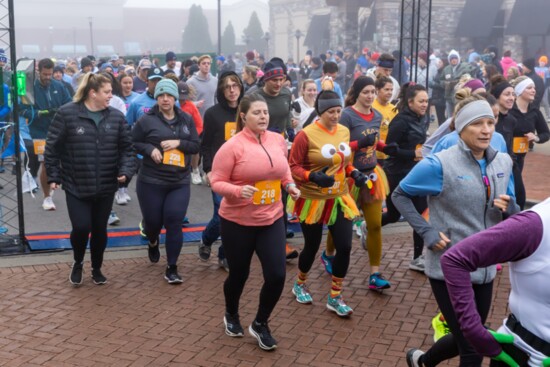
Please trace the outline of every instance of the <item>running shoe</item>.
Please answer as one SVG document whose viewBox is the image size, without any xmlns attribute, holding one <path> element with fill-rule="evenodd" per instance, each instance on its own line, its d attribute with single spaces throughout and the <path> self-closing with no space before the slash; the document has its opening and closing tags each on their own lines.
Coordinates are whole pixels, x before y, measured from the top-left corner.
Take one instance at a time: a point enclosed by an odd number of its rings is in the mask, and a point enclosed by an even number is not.
<svg viewBox="0 0 550 367">
<path fill-rule="evenodd" d="M 359 219 L 359 220 L 353 222 L 353 230 L 354 230 L 357 237 L 361 237 L 361 226 L 364 221 L 363 219 Z"/>
<path fill-rule="evenodd" d="M 422 255 L 417 258 L 412 260 L 409 265 L 409 269 L 420 272 L 424 272 L 425 270 L 425 264 L 424 255 Z"/>
<path fill-rule="evenodd" d="M 353 312 L 352 308 L 347 305 L 344 301 L 343 297 L 340 295 L 334 298 L 329 295 L 331 294 L 329 294 L 326 306 L 328 310 L 335 312 L 338 316 L 342 317 L 346 317 L 350 316 Z"/>
<path fill-rule="evenodd" d="M 249 333 L 257 339 L 260 348 L 264 350 L 269 351 L 273 350 L 277 348 L 277 341 L 273 337 L 267 322 L 261 323 L 256 322 L 258 321 L 253 321 L 249 328 Z"/>
<path fill-rule="evenodd" d="M 288 239 L 293 238 L 295 234 L 293 230 L 291 229 L 287 229 L 286 232 L 286 238 Z"/>
<path fill-rule="evenodd" d="M 421 365 L 419 361 L 424 352 L 418 349 L 411 349 L 407 352 L 406 357 L 408 367 L 421 367 Z"/>
<path fill-rule="evenodd" d="M 243 328 L 240 323 L 239 316 L 238 314 L 232 315 L 231 314 L 226 312 L 224 318 L 225 332 L 228 336 L 235 337 L 242 337 L 244 336 L 244 332 Z"/>
<path fill-rule="evenodd" d="M 44 198 L 42 206 L 45 211 L 51 211 L 56 210 L 56 207 L 51 196 L 48 196 Z"/>
<path fill-rule="evenodd" d="M 200 173 L 198 170 L 193 170 L 191 173 L 191 178 L 192 184 L 197 185 L 203 184 L 202 183 L 202 181 Z"/>
<path fill-rule="evenodd" d="M 126 187 L 123 188 L 123 193 L 125 198 L 127 202 L 130 202 L 132 200 L 131 197 L 128 192 L 128 188 Z"/>
<path fill-rule="evenodd" d="M 205 261 L 205 262 L 209 260 L 211 253 L 211 246 L 206 245 L 201 241 L 199 245 L 198 246 L 198 253 L 200 260 Z"/>
<path fill-rule="evenodd" d="M 361 246 L 366 252 L 367 250 L 367 230 L 366 223 L 364 220 L 361 224 L 360 231 L 360 240 Z"/>
<path fill-rule="evenodd" d="M 92 273 L 91 276 L 94 283 L 94 284 L 98 285 L 102 285 L 106 283 L 107 282 L 107 278 L 103 275 L 100 269 L 92 269 Z"/>
<path fill-rule="evenodd" d="M 218 265 L 222 268 L 227 272 L 229 272 L 229 268 L 228 263 L 226 258 L 218 258 Z"/>
<path fill-rule="evenodd" d="M 305 304 L 311 304 L 312 302 L 312 298 L 310 293 L 305 284 L 298 284 L 296 280 L 295 282 L 292 289 L 292 293 L 296 296 L 296 300 L 298 303 Z"/>
<path fill-rule="evenodd" d="M 376 273 L 371 274 L 369 278 L 369 289 L 375 290 L 379 290 L 391 288 L 391 284 L 382 276 L 380 272 L 376 272 Z"/>
<path fill-rule="evenodd" d="M 440 311 L 432 320 L 432 327 L 434 330 L 434 342 L 435 342 L 444 336 L 450 333 L 450 330 L 441 312 Z"/>
<path fill-rule="evenodd" d="M 179 284 L 183 282 L 183 281 L 177 270 L 177 265 L 170 265 L 166 267 L 165 278 L 169 284 Z"/>
<path fill-rule="evenodd" d="M 120 223 L 120 219 L 113 210 L 111 212 L 108 219 L 108 224 L 111 225 L 116 225 Z"/>
<path fill-rule="evenodd" d="M 83 264 L 78 264 L 74 263 L 72 267 L 71 273 L 69 279 L 70 283 L 76 286 L 77 286 L 83 283 L 82 282 Z"/>
<path fill-rule="evenodd" d="M 326 272 L 330 275 L 332 275 L 332 265 L 334 258 L 334 256 L 328 256 L 326 255 L 326 251 L 324 250 L 321 255 L 320 258 L 321 261 L 324 267 Z"/>
<path fill-rule="evenodd" d="M 139 222 L 139 225 L 140 235 L 142 239 L 146 240 L 148 239 L 146 234 L 145 231 L 143 220 Z"/>
<path fill-rule="evenodd" d="M 151 263 L 158 263 L 160 259 L 159 239 L 157 237 L 157 240 L 153 243 L 149 243 L 148 246 L 148 256 Z"/>
<path fill-rule="evenodd" d="M 299 255 L 298 251 L 287 243 L 286 246 L 286 259 L 289 260 L 293 259 L 298 257 Z"/>
<path fill-rule="evenodd" d="M 115 194 L 115 201 L 117 205 L 126 205 L 128 202 L 124 193 L 124 188 L 119 188 L 117 192 Z"/>
</svg>

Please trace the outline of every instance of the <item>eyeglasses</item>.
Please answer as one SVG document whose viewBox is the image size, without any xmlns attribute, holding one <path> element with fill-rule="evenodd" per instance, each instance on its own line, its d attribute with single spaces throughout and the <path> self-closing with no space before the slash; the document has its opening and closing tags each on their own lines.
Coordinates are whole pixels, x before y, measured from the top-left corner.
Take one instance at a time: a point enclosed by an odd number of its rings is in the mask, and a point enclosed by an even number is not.
<svg viewBox="0 0 550 367">
<path fill-rule="evenodd" d="M 237 84 L 232 84 L 228 85 L 225 85 L 224 88 L 226 90 L 230 90 L 234 89 L 237 90 L 239 89 L 239 85 Z"/>
</svg>

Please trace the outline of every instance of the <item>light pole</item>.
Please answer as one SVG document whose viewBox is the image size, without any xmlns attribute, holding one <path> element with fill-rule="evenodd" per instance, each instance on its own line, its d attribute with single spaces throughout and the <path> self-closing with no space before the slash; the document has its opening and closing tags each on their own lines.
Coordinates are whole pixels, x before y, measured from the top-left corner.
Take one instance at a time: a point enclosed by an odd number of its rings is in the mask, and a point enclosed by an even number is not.
<svg viewBox="0 0 550 367">
<path fill-rule="evenodd" d="M 218 34 L 217 33 L 218 39 L 218 52 L 217 50 L 218 55 L 221 55 L 221 51 L 222 47 L 221 42 L 222 37 L 221 34 L 221 0 L 218 0 L 218 20 L 217 18 L 218 24 L 218 30 L 217 28 Z"/>
<path fill-rule="evenodd" d="M 93 26 L 92 17 L 87 18 L 89 19 L 90 36 L 91 48 L 91 55 L 94 55 L 94 48 L 93 31 Z"/>
<path fill-rule="evenodd" d="M 49 31 L 49 55 L 50 57 L 53 56 L 53 31 L 54 27 L 51 25 L 48 27 Z"/>
<path fill-rule="evenodd" d="M 300 39 L 303 35 L 303 34 L 298 28 L 295 32 L 295 36 L 297 41 L 297 55 L 296 60 L 298 63 L 299 65 L 300 61 Z"/>
<path fill-rule="evenodd" d="M 269 58 L 268 53 L 269 55 L 269 49 L 270 33 L 266 31 L 263 37 L 263 38 L 266 42 L 265 58 L 267 59 Z"/>
</svg>

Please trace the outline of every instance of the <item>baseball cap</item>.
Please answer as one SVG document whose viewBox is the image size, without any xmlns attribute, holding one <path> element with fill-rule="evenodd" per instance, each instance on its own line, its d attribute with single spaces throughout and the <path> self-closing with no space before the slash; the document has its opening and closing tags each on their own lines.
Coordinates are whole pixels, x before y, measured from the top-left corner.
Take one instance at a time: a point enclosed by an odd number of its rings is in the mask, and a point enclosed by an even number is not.
<svg viewBox="0 0 550 367">
<path fill-rule="evenodd" d="M 162 79 L 163 75 L 164 75 L 161 69 L 157 67 L 153 68 L 149 68 L 149 70 L 147 76 L 148 80 L 151 80 L 156 78 L 161 79 Z"/>
<path fill-rule="evenodd" d="M 177 60 L 177 57 L 175 53 L 171 51 L 170 51 L 168 52 L 167 52 L 165 56 L 165 60 L 168 61 Z"/>
<path fill-rule="evenodd" d="M 180 81 L 177 85 L 178 88 L 179 98 L 181 100 L 187 99 L 189 94 L 189 88 L 186 82 L 182 81 Z"/>
<path fill-rule="evenodd" d="M 109 61 L 117 61 L 119 60 L 119 56 L 117 54 L 113 54 L 113 56 L 112 54 Z"/>
<path fill-rule="evenodd" d="M 141 59 L 138 65 L 138 68 L 143 69 L 150 69 L 152 66 L 152 64 L 150 60 L 146 59 Z"/>
</svg>

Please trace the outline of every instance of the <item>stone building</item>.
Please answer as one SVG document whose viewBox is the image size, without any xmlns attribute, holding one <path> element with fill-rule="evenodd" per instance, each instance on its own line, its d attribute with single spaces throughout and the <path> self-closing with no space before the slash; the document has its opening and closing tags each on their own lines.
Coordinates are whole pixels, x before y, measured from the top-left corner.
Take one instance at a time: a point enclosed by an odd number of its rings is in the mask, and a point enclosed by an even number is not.
<svg viewBox="0 0 550 367">
<path fill-rule="evenodd" d="M 316 54 L 324 53 L 327 49 L 341 50 L 348 47 L 358 50 L 367 47 L 378 50 L 388 51 L 399 49 L 401 0 L 270 0 L 270 30 L 273 35 L 271 54 L 283 57 L 295 56 L 299 49 L 301 59 L 309 48 Z M 431 35 L 431 48 L 436 49 L 449 50 L 453 48 L 463 52 L 470 49 L 481 51 L 488 45 L 496 45 L 499 50 L 511 50 L 514 57 L 520 59 L 525 55 L 538 55 L 550 51 L 550 23 L 547 18 L 550 13 L 550 1 L 546 0 L 432 0 Z M 300 30 L 301 36 L 296 38 L 296 30 Z"/>
</svg>

